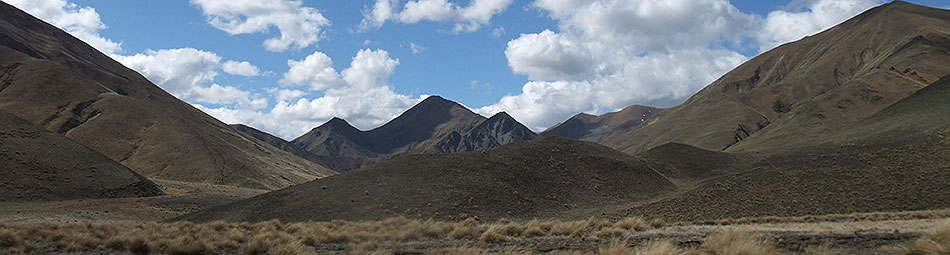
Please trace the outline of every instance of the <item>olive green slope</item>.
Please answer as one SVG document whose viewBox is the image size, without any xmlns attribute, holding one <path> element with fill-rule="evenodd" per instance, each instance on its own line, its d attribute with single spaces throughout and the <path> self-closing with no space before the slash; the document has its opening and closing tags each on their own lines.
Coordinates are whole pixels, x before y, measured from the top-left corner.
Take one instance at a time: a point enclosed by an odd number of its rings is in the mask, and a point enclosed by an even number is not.
<svg viewBox="0 0 950 255">
<path fill-rule="evenodd" d="M 233 185 L 263 189 L 278 189 L 333 174 L 332 171 L 256 140 L 247 138 L 232 128 L 165 92 L 142 76 L 68 34 L 5 3 L 0 3 L 0 109 L 27 120 L 50 131 L 60 134 L 103 154 L 137 172 L 151 178 Z"/>
</svg>

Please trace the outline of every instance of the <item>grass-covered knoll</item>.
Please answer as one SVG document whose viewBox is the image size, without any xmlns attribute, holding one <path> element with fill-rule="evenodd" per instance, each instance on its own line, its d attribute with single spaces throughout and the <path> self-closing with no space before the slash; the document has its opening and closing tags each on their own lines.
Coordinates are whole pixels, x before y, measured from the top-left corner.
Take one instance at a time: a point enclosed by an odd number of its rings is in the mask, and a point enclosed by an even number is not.
<svg viewBox="0 0 950 255">
<path fill-rule="evenodd" d="M 450 154 L 409 155 L 381 162 L 367 168 L 299 185 L 223 206 L 183 216 L 179 220 L 206 221 L 220 220 L 239 221 L 261 221 L 275 219 L 286 221 L 375 220 L 397 216 L 457 220 L 473 217 L 488 220 L 504 218 L 519 219 L 545 218 L 578 219 L 587 218 L 601 207 L 638 201 L 671 192 L 677 188 L 654 169 L 639 160 L 601 145 L 556 137 L 546 137 L 534 141 L 514 143 L 491 150 Z"/>
</svg>

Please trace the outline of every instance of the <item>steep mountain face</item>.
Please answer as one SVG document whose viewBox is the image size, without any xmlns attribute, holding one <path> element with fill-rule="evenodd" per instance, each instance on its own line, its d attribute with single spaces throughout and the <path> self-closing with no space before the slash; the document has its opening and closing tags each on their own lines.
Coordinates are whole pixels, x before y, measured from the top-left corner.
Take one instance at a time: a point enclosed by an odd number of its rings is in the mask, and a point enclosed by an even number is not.
<svg viewBox="0 0 950 255">
<path fill-rule="evenodd" d="M 377 157 L 379 153 L 371 151 L 372 145 L 368 139 L 364 136 L 363 132 L 354 127 L 344 120 L 339 118 L 334 118 L 326 123 L 313 129 L 309 132 L 291 141 L 295 145 L 315 155 L 340 156 L 348 156 L 364 158 L 370 158 Z"/>
<path fill-rule="evenodd" d="M 613 137 L 605 143 L 628 153 L 635 153 L 670 142 L 682 143 L 710 150 L 725 150 L 739 152 L 757 151 L 761 152 L 778 151 L 796 146 L 807 146 L 804 141 L 848 126 L 902 99 L 950 72 L 950 16 L 950 11 L 919 6 L 904 2 L 896 1 L 872 9 L 845 22 L 818 34 L 780 46 L 750 60 L 717 80 L 679 106 L 659 112 L 644 124 L 625 134 Z"/>
<path fill-rule="evenodd" d="M 528 142 L 518 142 L 485 151 L 444 154 L 422 154 L 402 156 L 351 172 L 307 183 L 181 217 L 179 220 L 200 221 L 226 220 L 233 221 L 259 221 L 273 219 L 288 221 L 368 220 L 398 216 L 456 220 L 472 217 L 488 220 L 503 218 L 516 219 L 551 218 L 590 218 L 592 208 L 645 199 L 668 193 L 676 189 L 674 185 L 649 166 L 629 156 L 601 145 L 558 137 L 546 137 Z"/>
<path fill-rule="evenodd" d="M 505 112 L 501 112 L 488 119 L 483 121 L 477 126 L 465 133 L 454 132 L 438 143 L 436 145 L 431 152 L 442 153 L 446 153 L 481 150 L 498 147 L 513 142 L 526 141 L 534 139 L 537 135 Z"/>
<path fill-rule="evenodd" d="M 53 132 L 61 134 L 114 160 L 139 173 L 151 178 L 233 185 L 262 189 L 276 189 L 330 175 L 335 172 L 254 139 L 249 139 L 232 128 L 165 92 L 142 76 L 68 34 L 5 3 L 0 3 L 0 58 L 0 109 L 10 113 Z"/>
<path fill-rule="evenodd" d="M 33 201 L 152 196 L 164 194 L 159 187 L 144 177 L 99 153 L 77 143 L 59 134 L 52 133 L 8 113 L 0 110 L 0 201 Z"/>
<path fill-rule="evenodd" d="M 258 140 L 262 141 L 275 147 L 312 162 L 339 172 L 351 170 L 359 168 L 363 163 L 357 158 L 352 158 L 332 156 L 315 155 L 299 147 L 288 141 L 257 129 L 241 124 L 233 124 L 228 126 L 230 126 L 246 135 Z"/>
<path fill-rule="evenodd" d="M 294 145 L 316 155 L 353 158 L 361 159 L 368 162 L 404 154 L 435 153 L 446 153 L 493 148 L 508 143 L 533 139 L 536 135 L 506 113 L 500 113 L 487 119 L 469 110 L 461 105 L 438 96 L 431 96 L 384 125 L 370 131 L 360 131 L 342 119 L 335 118 L 292 141 Z"/>
<path fill-rule="evenodd" d="M 647 120 L 660 109 L 646 106 L 637 105 L 633 105 L 625 108 L 620 111 L 607 113 L 598 116 L 582 113 L 578 114 L 563 122 L 549 128 L 538 135 L 545 136 L 555 135 L 565 137 L 595 142 L 601 142 L 604 140 L 609 140 L 611 136 L 624 133 L 636 127 Z"/>
</svg>

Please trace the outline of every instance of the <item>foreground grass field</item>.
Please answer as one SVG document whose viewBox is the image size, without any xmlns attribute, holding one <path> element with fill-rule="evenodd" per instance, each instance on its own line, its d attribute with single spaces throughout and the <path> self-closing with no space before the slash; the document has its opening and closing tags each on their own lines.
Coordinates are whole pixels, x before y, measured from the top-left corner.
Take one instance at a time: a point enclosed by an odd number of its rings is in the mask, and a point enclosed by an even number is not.
<svg viewBox="0 0 950 255">
<path fill-rule="evenodd" d="M 83 254 L 606 254 L 844 254 L 950 254 L 950 226 L 944 211 L 834 215 L 811 217 L 744 219 L 693 225 L 689 223 L 669 223 L 637 217 L 614 220 L 593 219 L 574 221 L 547 220 L 482 222 L 472 219 L 456 222 L 394 218 L 378 221 L 354 222 L 348 221 L 284 223 L 276 221 L 245 223 L 214 222 L 199 224 L 185 222 L 163 223 L 44 223 L 0 224 L 0 254 L 39 254 L 60 253 Z"/>
</svg>

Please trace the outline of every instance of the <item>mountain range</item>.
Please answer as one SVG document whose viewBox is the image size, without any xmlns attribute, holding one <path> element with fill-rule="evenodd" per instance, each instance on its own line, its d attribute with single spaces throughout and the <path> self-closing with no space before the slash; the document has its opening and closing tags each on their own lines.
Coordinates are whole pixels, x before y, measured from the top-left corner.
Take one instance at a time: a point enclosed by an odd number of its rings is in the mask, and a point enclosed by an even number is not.
<svg viewBox="0 0 950 255">
<path fill-rule="evenodd" d="M 820 33 L 770 50 L 737 67 L 680 105 L 668 109 L 628 108 L 626 114 L 579 115 L 543 133 L 552 136 L 527 142 L 516 142 L 490 150 L 443 155 L 420 154 L 395 158 L 349 173 L 314 181 L 179 218 L 183 220 L 292 220 L 375 219 L 394 216 L 453 219 L 473 216 L 481 219 L 520 218 L 584 218 L 598 214 L 610 217 L 646 216 L 678 221 L 705 221 L 726 218 L 817 215 L 841 213 L 938 209 L 950 206 L 950 190 L 945 188 L 950 172 L 946 150 L 950 149 L 950 105 L 946 100 L 950 85 L 950 11 L 896 1 L 875 8 Z M 625 154 L 584 142 L 569 140 L 557 136 L 598 141 Z M 373 146 L 335 147 L 374 152 Z M 403 146 L 403 152 L 433 147 Z M 337 137 L 350 137 L 342 134 L 356 129 L 335 130 Z M 627 116 L 615 122 L 612 116 Z"/>
<path fill-rule="evenodd" d="M 489 118 L 484 117 L 455 102 L 447 100 L 439 96 L 430 96 L 384 125 L 368 131 L 360 131 L 341 118 L 334 118 L 290 142 L 298 148 L 317 156 L 331 157 L 360 163 L 340 166 L 334 169 L 340 171 L 347 171 L 369 163 L 406 154 L 449 153 L 489 149 L 513 142 L 530 140 L 538 137 L 535 133 L 503 111 Z"/>
<path fill-rule="evenodd" d="M 820 33 L 769 50 L 730 71 L 678 106 L 664 109 L 636 105 L 598 116 L 581 113 L 537 135 L 503 111 L 487 118 L 440 96 L 428 97 L 380 127 L 363 131 L 336 117 L 290 142 L 245 125 L 223 123 L 169 94 L 140 75 L 66 33 L 2 2 L 0 7 L 0 95 L 0 201 L 25 201 L 154 196 L 164 193 L 152 180 L 226 185 L 273 191 L 258 196 L 182 216 L 176 220 L 208 221 L 219 220 L 247 221 L 368 220 L 397 216 L 456 220 L 474 216 L 480 219 L 587 218 L 591 215 L 618 217 L 643 215 L 671 220 L 704 221 L 725 218 L 936 209 L 950 207 L 950 156 L 950 103 L 950 11 L 895 1 L 872 9 Z"/>
</svg>

